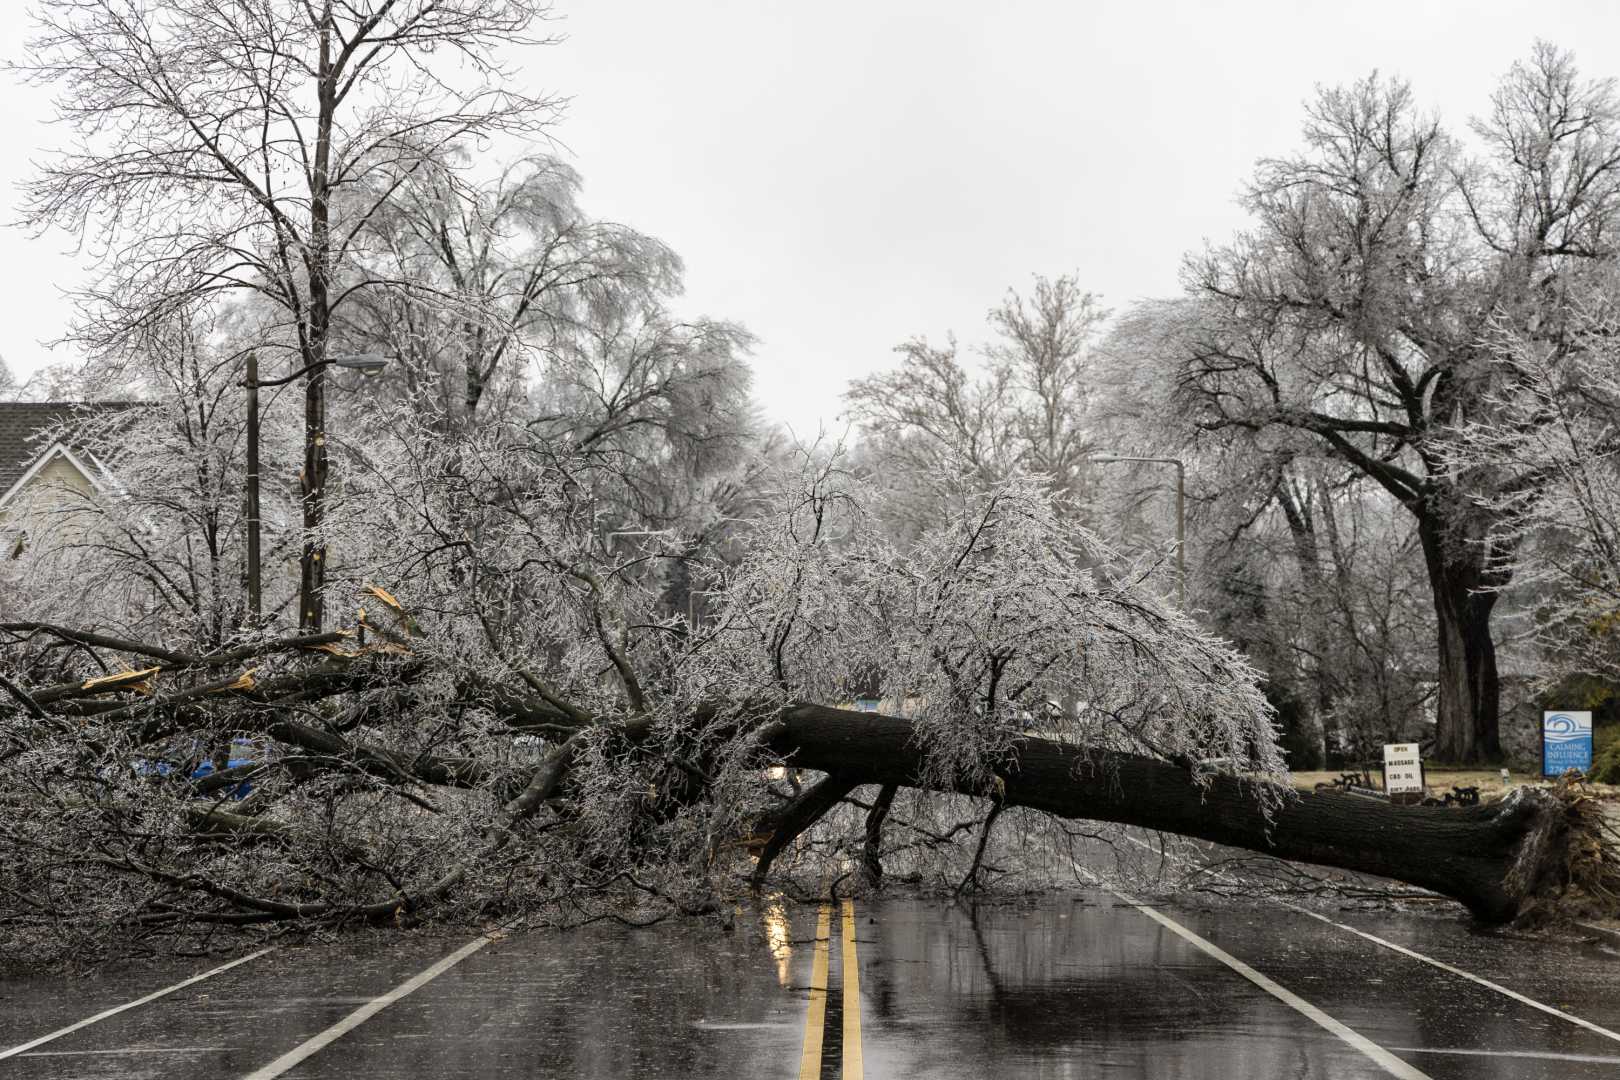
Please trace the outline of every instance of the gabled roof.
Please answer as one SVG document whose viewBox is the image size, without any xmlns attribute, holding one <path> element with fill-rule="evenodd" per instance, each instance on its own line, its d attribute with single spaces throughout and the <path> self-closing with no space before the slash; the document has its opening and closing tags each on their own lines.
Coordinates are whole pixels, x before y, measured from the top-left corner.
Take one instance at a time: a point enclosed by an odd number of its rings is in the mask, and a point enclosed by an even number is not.
<svg viewBox="0 0 1620 1080">
<path fill-rule="evenodd" d="M 91 413 L 118 411 L 131 407 L 135 402 L 0 402 L 0 497 L 6 496 L 32 470 L 49 451 L 60 450 L 74 461 L 74 448 L 42 436 L 62 422 Z M 80 452 L 79 458 L 88 457 Z"/>
</svg>

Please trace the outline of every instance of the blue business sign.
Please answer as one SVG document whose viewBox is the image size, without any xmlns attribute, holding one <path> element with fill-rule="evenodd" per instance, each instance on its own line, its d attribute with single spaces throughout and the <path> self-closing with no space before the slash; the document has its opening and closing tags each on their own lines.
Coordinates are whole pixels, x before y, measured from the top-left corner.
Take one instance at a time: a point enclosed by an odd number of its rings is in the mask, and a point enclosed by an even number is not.
<svg viewBox="0 0 1620 1080">
<path fill-rule="evenodd" d="M 1543 728 L 1543 776 L 1557 776 L 1572 768 L 1584 772 L 1590 769 L 1593 758 L 1593 736 L 1592 715 L 1591 711 L 1549 711 L 1544 713 Z"/>
</svg>

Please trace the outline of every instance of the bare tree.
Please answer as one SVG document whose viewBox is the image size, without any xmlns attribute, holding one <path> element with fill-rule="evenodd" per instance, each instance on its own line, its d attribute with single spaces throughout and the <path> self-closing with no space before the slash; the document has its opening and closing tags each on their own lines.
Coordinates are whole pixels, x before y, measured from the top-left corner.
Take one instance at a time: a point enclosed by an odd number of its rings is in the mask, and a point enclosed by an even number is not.
<svg viewBox="0 0 1620 1080">
<path fill-rule="evenodd" d="M 1093 450 L 1088 404 L 1095 376 L 1088 370 L 1094 339 L 1107 314 L 1096 295 L 1082 291 L 1073 276 L 1037 277 L 1030 297 L 1011 291 L 986 317 L 995 335 L 983 350 L 983 370 L 972 371 L 960 361 L 954 336 L 941 348 L 917 338 L 897 348 L 903 359 L 900 368 L 852 382 L 845 394 L 850 416 L 861 424 L 865 461 L 892 489 L 891 512 L 914 534 L 933 512 L 931 488 L 964 464 L 981 483 L 992 483 L 1021 472 L 1043 475 L 1059 491 L 1080 498 L 1090 475 L 1085 459 Z"/>
<path fill-rule="evenodd" d="M 1474 496 L 1494 516 L 1521 555 L 1515 587 L 1536 598 L 1527 613 L 1534 638 L 1554 677 L 1575 673 L 1597 673 L 1611 678 L 1620 668 L 1614 637 L 1620 605 L 1620 489 L 1615 424 L 1620 412 L 1620 361 L 1615 342 L 1620 326 L 1620 292 L 1606 274 L 1576 290 L 1570 314 L 1554 338 L 1502 322 L 1487 341 L 1498 359 L 1498 377 L 1486 395 L 1502 422 L 1463 424 L 1447 447 L 1447 464 L 1460 476 L 1506 471 L 1531 481 L 1505 490 L 1483 490 Z"/>
<path fill-rule="evenodd" d="M 174 318 L 150 325 L 121 365 L 123 403 L 111 404 L 106 386 L 99 407 L 69 412 L 47 438 L 78 449 L 95 470 L 95 486 L 41 485 L 27 494 L 18 514 L 30 522 L 31 542 L 16 564 L 6 607 L 14 617 L 59 622 L 206 651 L 233 643 L 245 630 L 243 494 L 245 458 L 243 412 L 236 343 L 257 331 L 252 312 L 216 306 L 217 318 Z M 271 621 L 297 604 L 298 492 L 292 482 L 264 484 L 262 515 Z M 292 477 L 299 453 L 293 397 L 266 392 L 262 408 L 268 422 L 260 453 L 271 474 Z"/>
<path fill-rule="evenodd" d="M 1434 640 L 1433 615 L 1412 522 L 1380 487 L 1310 433 L 1279 424 L 1202 426 L 1198 410 L 1187 410 L 1176 379 L 1181 374 L 1177 335 L 1199 316 L 1195 300 L 1181 299 L 1134 304 L 1112 327 L 1101 351 L 1113 362 L 1099 367 L 1099 436 L 1136 453 L 1175 457 L 1187 463 L 1190 552 L 1194 605 L 1207 625 L 1231 639 L 1267 674 L 1267 693 L 1279 713 L 1291 763 L 1345 760 L 1376 736 L 1419 733 L 1433 695 L 1434 668 L 1426 642 Z M 1098 518 L 1114 527 L 1132 522 L 1133 489 L 1103 489 Z"/>
<path fill-rule="evenodd" d="M 557 453 L 591 453 L 605 466 L 590 473 L 603 543 L 670 545 L 702 545 L 722 529 L 741 474 L 757 461 L 746 357 L 752 338 L 734 322 L 677 316 L 670 307 L 682 286 L 682 261 L 666 245 L 627 226 L 594 220 L 578 206 L 578 174 L 553 158 L 538 155 L 519 160 L 488 183 L 460 174 L 458 151 L 444 163 L 426 163 L 370 221 L 372 273 L 401 283 L 399 288 L 367 291 L 347 312 L 345 340 L 387 342 L 401 361 L 379 379 L 371 397 L 398 402 L 448 429 L 504 423 L 525 442 Z M 673 575 L 672 605 L 686 611 L 689 583 L 679 561 L 650 563 Z"/>
<path fill-rule="evenodd" d="M 35 81 L 57 87 L 58 117 L 75 134 L 74 146 L 48 159 L 27 187 L 24 221 L 36 228 L 63 227 L 92 245 L 106 270 L 78 299 L 81 318 L 72 336 L 94 356 L 116 357 L 153 326 L 234 293 L 255 292 L 281 313 L 272 333 L 252 345 L 305 372 L 300 625 L 321 626 L 324 557 L 322 497 L 327 480 L 325 365 L 331 354 L 334 322 L 359 293 L 390 284 L 367 274 L 361 257 L 371 220 L 423 166 L 463 139 L 534 133 L 554 114 L 552 102 L 522 92 L 494 58 L 498 46 L 522 41 L 547 8 L 540 0 L 369 0 L 359 3 L 252 0 L 223 6 L 206 0 L 58 0 L 38 6 L 39 28 L 22 69 Z"/>
<path fill-rule="evenodd" d="M 1423 723 L 1433 698 L 1433 665 L 1426 660 L 1434 629 L 1416 537 L 1405 516 L 1365 480 L 1336 461 L 1306 460 L 1260 460 L 1254 483 L 1212 492 L 1196 518 L 1207 569 L 1201 596 L 1209 625 L 1232 639 L 1268 674 L 1268 695 L 1284 717 L 1296 759 L 1350 764 L 1374 757 L 1382 743 L 1428 736 Z"/>
<path fill-rule="evenodd" d="M 1489 115 L 1475 124 L 1484 157 L 1472 164 L 1438 122 L 1419 113 L 1407 85 L 1374 76 L 1347 88 L 1323 90 L 1309 110 L 1303 155 L 1263 162 L 1245 195 L 1256 229 L 1232 243 L 1189 259 L 1187 278 L 1202 306 L 1181 339 L 1185 398 L 1209 427 L 1286 427 L 1306 434 L 1386 489 L 1415 520 L 1436 611 L 1440 683 L 1437 754 L 1450 761 L 1480 761 L 1498 757 L 1499 682 L 1490 618 L 1514 565 L 1512 541 L 1477 493 L 1511 491 L 1529 478 L 1499 471 L 1455 472 L 1446 467 L 1444 448 L 1452 426 L 1471 421 L 1496 423 L 1490 391 L 1497 366 L 1485 336 L 1496 319 L 1552 333 L 1567 317 L 1566 286 L 1587 267 L 1612 257 L 1620 194 L 1620 120 L 1612 82 L 1582 80 L 1569 56 L 1542 44 L 1503 78 Z"/>
<path fill-rule="evenodd" d="M 549 365 L 582 334 L 608 322 L 612 309 L 653 304 L 657 297 L 679 292 L 682 267 L 678 255 L 656 240 L 627 227 L 592 219 L 578 205 L 580 179 L 574 170 L 552 157 L 537 155 L 519 159 L 490 181 L 465 175 L 469 153 L 452 147 L 441 161 L 427 161 L 370 217 L 368 257 L 372 274 L 400 283 L 401 288 L 367 291 L 350 310 L 346 331 L 357 341 L 385 342 L 403 361 L 388 378 L 401 383 L 414 400 L 428 400 L 454 423 L 473 423 L 484 413 L 501 413 L 514 395 L 521 398 L 536 365 Z"/>
<path fill-rule="evenodd" d="M 107 352 L 238 289 L 265 295 L 272 326 L 255 340 L 287 349 L 292 370 L 324 363 L 367 290 L 411 287 L 478 321 L 437 320 L 465 424 L 399 399 L 372 410 L 345 475 L 343 513 L 321 520 L 325 403 L 315 366 L 305 392 L 304 598 L 320 600 L 326 536 L 352 558 L 336 626 L 317 632 L 303 605 L 300 633 L 220 641 L 148 640 L 33 617 L 0 621 L 0 947 L 35 956 L 128 947 L 192 928 L 239 925 L 621 914 L 633 898 L 661 912 L 711 910 L 779 867 L 820 877 L 840 862 L 837 849 L 791 843 L 868 784 L 888 808 L 873 829 L 916 827 L 942 853 L 965 840 L 974 878 L 1002 854 L 1055 860 L 1067 850 L 1069 817 L 1137 824 L 1396 877 L 1443 890 L 1492 920 L 1582 899 L 1611 912 L 1620 870 L 1588 799 L 1531 792 L 1459 815 L 1290 792 L 1258 675 L 1243 658 L 1147 590 L 1070 512 L 1084 446 L 1082 349 L 1099 312 L 1068 280 L 1039 284 L 1032 304 L 1009 300 L 995 320 L 1005 344 L 981 393 L 949 356 L 915 355 L 944 386 L 914 385 L 916 438 L 938 442 L 945 498 L 902 547 L 873 525 L 875 497 L 838 452 L 810 451 L 755 474 L 745 498 L 725 471 L 713 504 L 750 502 L 724 553 L 605 541 L 625 506 L 656 518 L 658 501 L 626 483 L 737 448 L 710 436 L 741 396 L 740 330 L 673 317 L 656 295 L 611 274 L 535 295 L 568 303 L 519 311 L 533 246 L 520 244 L 459 285 L 438 252 L 383 248 L 385 196 L 443 166 L 458 138 L 534 124 L 539 103 L 490 86 L 456 89 L 425 54 L 447 46 L 481 79 L 492 78 L 486 48 L 527 28 L 537 10 L 517 3 L 236 4 L 209 23 L 210 4 L 60 0 L 35 51 L 38 72 L 61 79 L 92 143 L 104 122 L 138 155 L 68 156 L 36 185 L 36 221 L 108 220 L 113 273 L 82 333 Z M 211 421 L 206 438 L 141 442 L 143 486 L 188 469 L 202 490 L 226 492 Z M 698 564 L 712 579 L 709 617 L 696 626 L 667 609 L 663 562 Z M 181 365 L 180 408 L 217 397 L 236 344 Z M 522 403 L 502 342 L 529 343 L 549 361 Z M 877 715 L 830 707 L 873 671 L 893 709 Z M 930 796 L 984 819 L 943 829 L 911 817 Z M 452 252 L 498 251 L 497 238 L 467 229 Z M 411 252 L 410 283 L 376 273 Z M 230 532 L 202 500 L 201 536 Z M 1031 828 L 1014 830 L 987 828 L 1006 811 Z M 189 567 L 229 566 L 210 549 Z M 339 123 L 369 93 L 375 106 Z"/>
</svg>

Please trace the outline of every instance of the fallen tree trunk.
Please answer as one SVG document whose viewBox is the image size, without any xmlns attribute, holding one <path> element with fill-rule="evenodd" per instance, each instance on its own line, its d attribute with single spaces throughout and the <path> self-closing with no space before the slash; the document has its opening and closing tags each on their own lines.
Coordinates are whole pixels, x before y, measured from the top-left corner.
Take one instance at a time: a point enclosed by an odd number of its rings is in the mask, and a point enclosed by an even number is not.
<svg viewBox="0 0 1620 1080">
<path fill-rule="evenodd" d="M 810 705 L 734 703 L 659 721 L 655 713 L 597 715 L 499 687 L 467 683 L 467 706 L 489 708 L 514 732 L 539 729 L 563 737 L 526 774 L 392 736 L 394 711 L 408 717 L 409 688 L 426 668 L 407 657 L 330 655 L 318 666 L 277 673 L 262 680 L 240 673 L 152 693 L 150 669 L 30 690 L 8 679 L 0 704 L 12 753 L 54 743 L 94 751 L 80 727 L 89 722 L 122 736 L 126 760 L 141 759 L 147 742 L 173 732 L 246 731 L 321 758 L 324 773 L 343 770 L 400 788 L 423 785 L 488 791 L 501 800 L 463 852 L 431 878 L 394 872 L 377 859 L 353 860 L 353 871 L 387 880 L 389 889 L 313 890 L 295 903 L 196 876 L 182 857 L 166 868 L 138 859 L 106 864 L 181 892 L 204 893 L 229 918 L 316 920 L 388 919 L 429 906 L 455 905 L 458 892 L 476 892 L 481 869 L 536 833 L 523 823 L 549 805 L 555 824 L 565 824 L 592 788 L 575 775 L 590 734 L 606 729 L 666 772 L 679 767 L 682 784 L 646 774 L 647 798 L 692 803 L 713 787 L 717 761 L 703 755 L 735 736 L 751 746 L 733 756 L 743 772 L 783 763 L 828 774 L 754 827 L 760 858 L 751 875 L 756 886 L 768 875 L 773 858 L 863 784 L 880 788 L 866 816 L 863 868 L 873 882 L 881 875 L 877 846 L 890 805 L 900 787 L 932 787 L 1072 819 L 1113 822 L 1186 835 L 1280 858 L 1381 875 L 1455 897 L 1484 920 L 1504 921 L 1584 895 L 1593 913 L 1612 914 L 1620 905 L 1620 869 L 1589 806 L 1570 794 L 1523 791 L 1506 803 L 1465 809 L 1404 808 L 1340 793 L 1278 799 L 1247 778 L 1194 774 L 1171 761 L 1036 738 L 1021 738 L 1012 757 L 999 765 L 993 792 L 981 776 L 943 783 L 927 777 L 925 745 L 905 718 Z M 280 828 L 272 817 L 250 818 L 218 811 L 188 821 L 214 850 L 229 843 L 279 843 L 324 873 L 368 845 Z M 324 721 L 311 705 L 354 695 L 368 713 L 364 742 L 345 734 L 358 720 Z M 398 869 L 438 847 L 431 826 L 418 833 L 400 822 Z M 245 650 L 200 657 L 148 649 L 151 659 L 197 667 L 235 665 Z M 81 782 L 96 791 L 109 766 L 92 755 Z M 100 824 L 116 847 L 137 835 L 111 819 Z M 709 733 L 688 743 L 646 740 L 671 730 Z M 720 837 L 710 837 L 704 867 L 712 869 Z M 288 792 L 309 777 L 283 771 Z M 200 783 L 203 789 L 235 780 L 234 775 Z M 307 638 L 273 645 L 304 650 Z M 649 805 L 648 820 L 668 820 Z M 647 854 L 615 849 L 615 858 Z"/>
<path fill-rule="evenodd" d="M 1374 874 L 1425 887 L 1459 900 L 1482 920 L 1510 921 L 1570 883 L 1568 801 L 1527 789 L 1502 803 L 1459 810 L 1400 806 L 1349 794 L 1323 793 L 1290 799 L 1267 820 L 1250 780 L 1215 774 L 1200 786 L 1183 768 L 1139 755 L 1100 752 L 1030 737 L 1020 742 L 1014 761 L 998 772 L 1004 788 L 997 794 L 1006 806 L 1028 807 L 1065 818 L 1113 822 L 1180 834 L 1286 859 Z M 788 711 L 771 746 L 796 766 L 823 771 L 845 784 L 922 786 L 923 755 L 909 721 L 895 717 L 806 705 Z M 966 794 L 986 794 L 965 782 L 954 789 Z M 1605 858 L 1601 874 L 1613 875 L 1613 862 Z"/>
</svg>

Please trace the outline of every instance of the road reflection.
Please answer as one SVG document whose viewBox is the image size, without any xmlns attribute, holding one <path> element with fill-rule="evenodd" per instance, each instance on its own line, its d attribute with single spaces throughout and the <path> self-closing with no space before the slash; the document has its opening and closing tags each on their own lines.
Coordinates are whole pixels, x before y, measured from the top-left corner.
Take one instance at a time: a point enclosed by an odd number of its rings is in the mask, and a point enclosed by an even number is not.
<svg viewBox="0 0 1620 1080">
<path fill-rule="evenodd" d="M 1374 1077 L 1382 1071 L 1260 991 L 1239 981 L 1158 925 L 1110 901 L 1066 901 L 1035 906 L 896 904 L 868 908 L 883 928 L 863 954 L 862 979 L 870 994 L 866 1037 L 867 1076 L 980 1077 L 984 1076 L 1181 1078 L 1255 1076 Z"/>
<path fill-rule="evenodd" d="M 775 961 L 779 984 L 784 988 L 788 986 L 792 957 L 790 923 L 784 906 L 779 900 L 767 903 L 761 910 L 767 948 Z"/>
<path fill-rule="evenodd" d="M 824 1075 L 836 1077 L 844 1032 L 859 1029 L 867 1078 L 1083 1078 L 1368 1077 L 1384 1075 L 1370 1059 L 1133 908 L 1097 891 L 1085 895 L 974 903 L 905 899 L 859 901 L 851 928 L 859 947 L 859 1024 L 844 1025 L 842 992 L 829 996 Z M 641 930 L 605 922 L 572 930 L 513 935 L 473 955 L 298 1065 L 291 1080 L 377 1080 L 407 1076 L 455 1078 L 791 1077 L 800 1070 L 818 907 L 770 898 L 738 908 L 728 928 L 704 920 L 672 920 Z M 1166 914 L 1437 1080 L 1521 1080 L 1610 1076 L 1620 1061 L 1613 1041 L 1305 916 L 1267 902 L 1159 905 Z M 240 1076 L 276 1057 L 451 952 L 459 936 L 360 935 L 338 945 L 290 946 L 180 993 L 65 1036 L 40 1055 L 6 1060 L 6 1075 L 32 1080 L 96 1077 Z M 1553 942 L 1474 935 L 1458 921 L 1393 915 L 1366 928 L 1611 1025 L 1620 978 L 1608 954 Z M 34 1035 L 151 988 L 152 973 L 74 984 L 45 979 L 0 981 L 0 1027 Z M 843 988 L 840 945 L 828 985 Z"/>
</svg>

